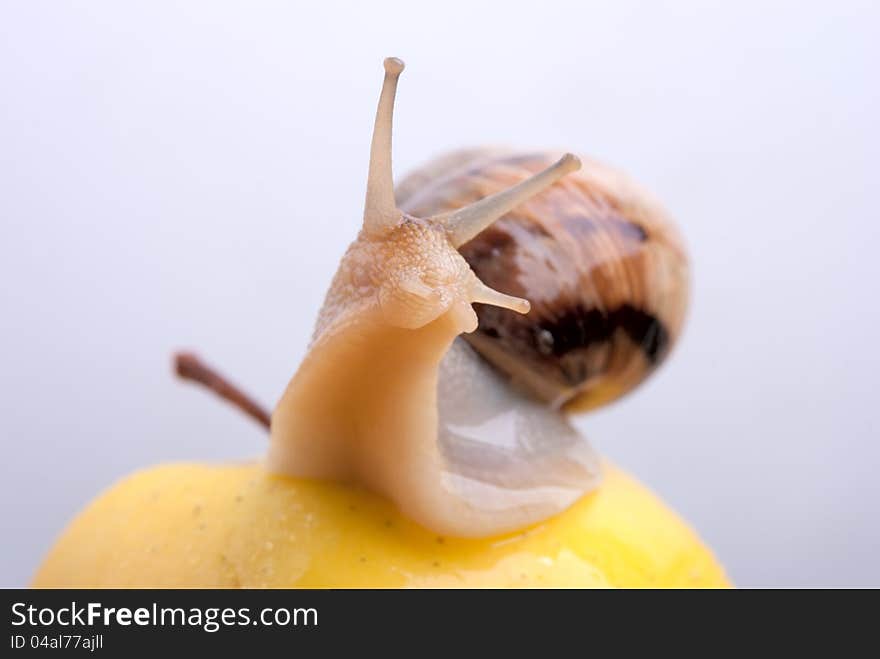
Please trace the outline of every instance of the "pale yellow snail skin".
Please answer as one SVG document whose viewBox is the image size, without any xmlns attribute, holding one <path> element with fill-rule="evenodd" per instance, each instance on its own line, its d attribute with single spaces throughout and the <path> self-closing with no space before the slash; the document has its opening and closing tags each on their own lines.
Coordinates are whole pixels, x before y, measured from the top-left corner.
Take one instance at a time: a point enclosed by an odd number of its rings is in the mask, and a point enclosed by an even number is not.
<svg viewBox="0 0 880 659">
<path fill-rule="evenodd" d="M 307 354 L 272 414 L 269 454 L 263 462 L 232 465 L 167 465 L 144 470 L 120 482 L 91 503 L 65 530 L 36 573 L 34 586 L 398 587 L 425 586 L 723 587 L 729 584 L 721 567 L 688 526 L 637 482 L 601 460 L 556 407 L 522 392 L 457 337 L 477 328 L 474 301 L 527 313 L 529 302 L 489 288 L 478 279 L 457 249 L 498 218 L 579 167 L 579 159 L 566 154 L 546 170 L 476 204 L 423 219 L 401 212 L 395 203 L 391 170 L 391 119 L 401 61 L 388 58 L 373 138 L 363 229 L 344 257 L 330 288 Z"/>
<path fill-rule="evenodd" d="M 510 188 L 461 209 L 435 217 L 419 218 L 402 213 L 396 206 L 391 171 L 391 119 L 397 80 L 403 66 L 399 60 L 388 58 L 373 138 L 363 229 L 342 260 L 320 314 L 312 346 L 273 413 L 268 469 L 289 475 L 359 483 L 392 499 L 404 514 L 438 533 L 467 537 L 490 536 L 524 527 L 562 510 L 599 482 L 599 462 L 591 448 L 557 412 L 512 390 L 464 344 L 452 345 L 458 335 L 476 330 L 475 301 L 527 314 L 529 302 L 489 288 L 478 279 L 457 249 L 504 214 L 581 166 L 577 157 L 567 153 L 547 169 Z M 437 397 L 448 400 L 467 390 L 445 416 Z M 474 470 L 492 473 L 490 478 L 474 478 Z M 497 422 L 480 431 L 487 417 Z"/>
</svg>

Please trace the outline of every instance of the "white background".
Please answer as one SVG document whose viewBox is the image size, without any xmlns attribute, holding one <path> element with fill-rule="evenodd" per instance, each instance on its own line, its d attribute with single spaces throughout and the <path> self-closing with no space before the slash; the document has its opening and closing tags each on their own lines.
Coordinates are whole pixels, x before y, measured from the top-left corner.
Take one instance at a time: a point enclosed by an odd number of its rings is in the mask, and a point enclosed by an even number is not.
<svg viewBox="0 0 880 659">
<path fill-rule="evenodd" d="M 394 151 L 398 175 L 444 149 L 485 143 L 568 148 L 620 165 L 658 195 L 680 221 L 694 260 L 695 296 L 685 337 L 668 365 L 642 390 L 613 407 L 578 421 L 600 449 L 644 480 L 695 525 L 741 585 L 880 585 L 878 358 L 878 212 L 880 12 L 877 3 L 837 2 L 532 2 L 310 3 L 4 2 L 0 6 L 0 393 L 2 585 L 24 585 L 63 524 L 98 491 L 134 469 L 167 460 L 230 460 L 261 453 L 267 440 L 255 425 L 202 392 L 175 382 L 168 368 L 172 348 L 194 347 L 267 403 L 273 403 L 298 364 L 336 261 L 359 225 L 372 120 L 386 54 L 408 62 L 400 89 Z"/>
</svg>

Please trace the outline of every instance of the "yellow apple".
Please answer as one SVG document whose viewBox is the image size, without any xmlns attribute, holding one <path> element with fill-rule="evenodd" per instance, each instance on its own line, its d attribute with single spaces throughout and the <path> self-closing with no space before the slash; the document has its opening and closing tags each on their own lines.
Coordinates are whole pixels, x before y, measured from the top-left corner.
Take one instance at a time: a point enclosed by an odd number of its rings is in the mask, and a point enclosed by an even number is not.
<svg viewBox="0 0 880 659">
<path fill-rule="evenodd" d="M 689 527 L 643 486 L 612 465 L 607 465 L 604 484 L 563 513 L 519 532 L 486 539 L 460 539 L 439 536 L 402 517 L 389 502 L 358 487 L 272 475 L 256 463 L 228 465 L 171 464 L 141 471 L 121 481 L 89 505 L 62 534 L 33 579 L 35 587 L 100 586 L 191 587 L 726 587 L 730 585 L 722 568 Z"/>
</svg>

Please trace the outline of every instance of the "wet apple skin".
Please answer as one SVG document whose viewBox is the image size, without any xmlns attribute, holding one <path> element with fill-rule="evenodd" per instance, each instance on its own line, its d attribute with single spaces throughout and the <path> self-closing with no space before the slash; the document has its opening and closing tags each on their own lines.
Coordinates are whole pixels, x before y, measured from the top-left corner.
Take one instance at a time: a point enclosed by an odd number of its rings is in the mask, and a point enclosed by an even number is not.
<svg viewBox="0 0 880 659">
<path fill-rule="evenodd" d="M 37 571 L 32 585 L 41 587 L 559 587 L 729 587 L 723 568 L 689 527 L 645 487 L 614 466 L 607 463 L 604 484 L 563 513 L 520 532 L 483 539 L 461 539 L 436 535 L 400 515 L 391 503 L 360 488 L 269 474 L 259 463 L 222 465 L 172 464 L 148 468 L 123 479 L 87 506 L 66 528 Z"/>
</svg>

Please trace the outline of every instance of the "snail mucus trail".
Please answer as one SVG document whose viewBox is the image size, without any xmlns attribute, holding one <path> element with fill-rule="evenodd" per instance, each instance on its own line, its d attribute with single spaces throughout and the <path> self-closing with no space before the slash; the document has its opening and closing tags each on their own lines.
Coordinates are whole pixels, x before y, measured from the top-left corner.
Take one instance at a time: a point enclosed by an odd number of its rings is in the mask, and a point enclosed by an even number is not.
<svg viewBox="0 0 880 659">
<path fill-rule="evenodd" d="M 574 155 L 520 154 L 486 150 L 461 151 L 440 159 L 402 181 L 395 196 L 391 167 L 392 115 L 402 61 L 389 57 L 375 121 L 362 229 L 343 257 L 326 297 L 307 353 L 271 416 L 267 469 L 282 474 L 360 484 L 391 499 L 406 515 L 437 533 L 466 537 L 489 536 L 522 528 L 564 510 L 601 481 L 600 458 L 566 418 L 565 411 L 593 408 L 630 391 L 661 363 L 681 328 L 687 297 L 687 261 L 678 235 L 661 208 L 621 175 L 595 162 L 573 176 L 582 163 Z M 248 398 L 186 355 L 179 374 L 204 383 L 263 423 L 267 418 Z"/>
</svg>

